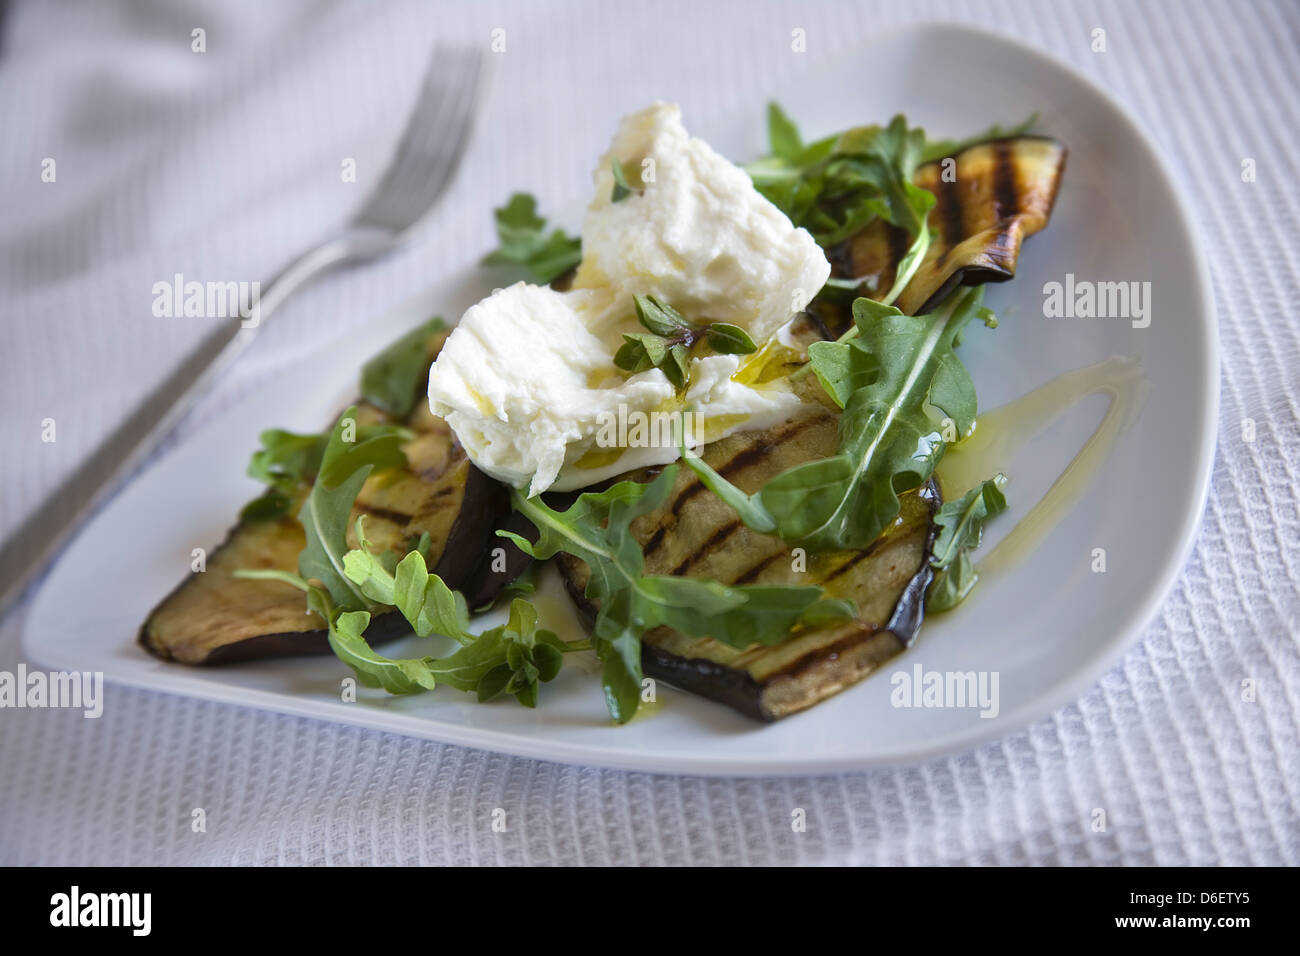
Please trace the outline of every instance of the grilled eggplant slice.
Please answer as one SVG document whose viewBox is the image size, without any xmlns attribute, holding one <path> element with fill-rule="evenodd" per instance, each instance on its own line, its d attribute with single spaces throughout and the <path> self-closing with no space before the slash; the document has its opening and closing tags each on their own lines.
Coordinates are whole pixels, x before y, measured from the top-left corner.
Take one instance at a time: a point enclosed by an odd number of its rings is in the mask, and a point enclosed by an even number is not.
<svg viewBox="0 0 1300 956">
<path fill-rule="evenodd" d="M 932 192 L 937 199 L 927 221 L 935 236 L 921 265 L 898 300 L 898 307 L 908 315 L 929 312 L 956 286 L 1005 281 L 1013 277 L 1022 240 L 1042 230 L 1049 221 L 1068 154 L 1063 144 L 1046 137 L 1022 136 L 972 145 L 950 158 L 952 175 L 944 178 L 945 159 L 920 166 L 914 176 L 915 184 Z M 861 232 L 828 251 L 834 277 L 862 279 L 872 296 L 880 298 L 891 288 L 898 264 L 911 242 L 905 231 L 878 219 Z M 840 326 L 848 317 L 822 315 L 829 325 Z"/>
<path fill-rule="evenodd" d="M 730 584 L 819 584 L 830 597 L 852 598 L 860 609 L 856 620 L 800 630 L 782 644 L 740 650 L 706 638 L 692 638 L 663 627 L 644 634 L 642 662 L 646 674 L 728 705 L 755 719 L 769 721 L 803 710 L 857 682 L 908 646 L 915 638 L 923 617 L 925 590 L 933 576 L 928 564 L 933 537 L 932 518 L 941 500 L 934 482 L 901 497 L 902 509 L 893 526 L 863 551 L 812 553 L 798 560 L 787 543 L 744 527 L 728 504 L 706 490 L 690 470 L 683 469 L 666 506 L 635 520 L 632 533 L 644 549 L 646 574 L 674 574 L 714 579 Z M 739 433 L 706 446 L 702 458 L 748 494 L 792 466 L 835 453 L 839 416 L 814 378 L 808 375 L 798 383 L 806 403 L 793 419 L 762 431 Z M 570 595 L 585 614 L 593 618 L 596 610 L 584 593 L 589 571 L 581 561 L 562 554 L 556 557 Z M 661 469 L 643 469 L 624 477 L 650 481 Z M 800 332 L 805 341 L 817 336 L 810 322 Z"/>
<path fill-rule="evenodd" d="M 249 659 L 328 652 L 327 633 L 320 618 L 306 612 L 302 593 L 286 583 L 232 577 L 239 568 L 270 568 L 294 571 L 306 538 L 295 516 L 307 489 L 303 487 L 285 517 L 272 520 L 241 520 L 208 559 L 205 572 L 193 574 L 155 608 L 140 630 L 140 643 L 160 658 L 191 664 L 217 664 Z M 359 492 L 350 525 L 363 513 L 366 517 L 366 535 L 377 549 L 402 549 L 426 531 L 430 536 L 428 562 L 450 587 L 459 589 L 473 582 L 484 596 L 505 585 L 506 577 L 487 573 L 494 526 L 510 512 L 506 490 L 472 466 L 447 424 L 431 414 L 421 401 L 403 421 L 416 435 L 404 446 L 409 468 L 372 475 Z M 406 630 L 400 613 L 377 614 L 366 637 L 373 641 L 394 637 Z M 357 424 L 390 422 L 396 419 L 371 404 L 358 405 Z M 434 333 L 428 343 L 430 360 L 441 346 L 446 333 Z"/>
</svg>

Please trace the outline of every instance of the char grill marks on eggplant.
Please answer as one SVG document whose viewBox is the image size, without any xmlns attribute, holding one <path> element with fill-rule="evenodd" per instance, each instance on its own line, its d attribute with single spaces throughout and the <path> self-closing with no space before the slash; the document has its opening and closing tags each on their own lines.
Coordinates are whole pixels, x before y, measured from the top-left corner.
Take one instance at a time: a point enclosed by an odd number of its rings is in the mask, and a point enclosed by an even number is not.
<svg viewBox="0 0 1300 956">
<path fill-rule="evenodd" d="M 1048 224 L 1068 155 L 1064 145 L 1047 137 L 1021 136 L 973 145 L 950 157 L 918 167 L 912 181 L 934 194 L 936 203 L 927 220 L 934 237 L 923 261 L 896 303 L 905 314 L 921 314 L 929 312 L 958 285 L 976 285 L 1013 279 L 1022 241 Z M 879 299 L 891 288 L 897 268 L 911 241 L 905 231 L 880 219 L 827 252 L 834 278 L 863 280 L 865 294 Z M 823 318 L 834 330 L 847 327 L 847 309 L 819 306 Z"/>
<path fill-rule="evenodd" d="M 275 569 L 296 572 L 298 555 L 305 543 L 304 531 L 295 516 L 307 490 L 303 487 L 284 517 L 272 520 L 241 520 L 207 559 L 205 571 L 192 573 L 150 613 L 138 636 L 143 647 L 161 658 L 192 664 L 216 664 L 248 659 L 329 652 L 327 634 L 320 619 L 305 612 L 302 592 L 279 581 L 238 579 L 231 575 L 238 569 Z M 488 554 L 496 539 L 492 530 L 510 509 L 506 490 L 471 464 L 446 423 L 432 415 L 422 400 L 402 422 L 416 434 L 403 447 L 409 466 L 373 475 L 363 486 L 353 510 L 350 526 L 364 513 L 366 533 L 375 549 L 404 551 L 411 540 L 430 534 L 428 563 L 453 589 L 474 585 L 479 599 L 489 601 L 506 582 L 506 576 L 490 572 Z M 400 613 L 377 613 L 366 637 L 374 643 L 397 636 L 407 629 Z M 357 426 L 396 421 L 393 417 L 364 401 L 358 407 Z M 430 361 L 444 341 L 446 333 L 433 333 L 427 345 Z"/>
</svg>

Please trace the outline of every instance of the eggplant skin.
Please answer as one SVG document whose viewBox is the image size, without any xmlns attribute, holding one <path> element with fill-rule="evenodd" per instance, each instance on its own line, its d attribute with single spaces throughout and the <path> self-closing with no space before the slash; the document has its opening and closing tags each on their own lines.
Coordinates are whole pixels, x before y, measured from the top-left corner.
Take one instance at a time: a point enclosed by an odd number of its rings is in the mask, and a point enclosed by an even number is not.
<svg viewBox="0 0 1300 956">
<path fill-rule="evenodd" d="M 666 505 L 635 520 L 630 528 L 644 551 L 646 574 L 675 574 L 718 580 L 730 585 L 820 585 L 829 597 L 851 598 L 860 609 L 857 619 L 797 630 L 783 643 L 740 650 L 707 638 L 694 638 L 660 627 L 642 636 L 642 667 L 647 675 L 728 705 L 751 718 L 768 722 L 801 711 L 854 684 L 913 642 L 924 617 L 924 595 L 933 575 L 929 565 L 935 530 L 932 519 L 942 499 L 935 481 L 900 496 L 901 513 L 891 527 L 862 551 L 811 553 L 798 560 L 788 543 L 745 527 L 726 503 L 705 489 L 691 471 L 682 468 Z M 769 479 L 795 465 L 834 453 L 839 417 L 814 377 L 806 376 L 797 385 L 806 402 L 792 419 L 761 431 L 742 432 L 706 446 L 703 459 L 748 494 L 754 492 Z M 591 620 L 597 609 L 584 594 L 589 572 L 581 561 L 561 554 L 556 558 L 568 591 L 582 613 Z M 807 341 L 821 337 L 815 325 L 807 322 L 797 333 Z M 643 469 L 624 477 L 650 481 L 661 469 Z"/>
<path fill-rule="evenodd" d="M 161 659 L 196 665 L 214 665 L 254 659 L 329 653 L 328 636 L 323 620 L 307 612 L 302 592 L 279 581 L 238 579 L 232 573 L 240 569 L 276 569 L 296 572 L 298 556 L 305 544 L 305 533 L 294 516 L 308 490 L 304 485 L 284 518 L 239 522 L 228 533 L 225 541 L 208 555 L 205 572 L 189 574 L 150 614 L 139 631 L 140 645 Z M 400 549 L 423 532 L 430 534 L 429 562 L 450 588 L 462 589 L 473 585 L 484 600 L 494 597 L 512 578 L 487 572 L 491 549 L 501 541 L 493 532 L 511 513 L 507 489 L 472 466 L 448 425 L 421 403 L 402 421 L 416 433 L 404 447 L 409 467 L 373 475 L 360 490 L 348 527 L 353 528 L 358 515 L 366 515 L 366 535 L 377 549 Z M 375 615 L 366 638 L 378 642 L 394 638 L 410 630 L 401 614 L 391 611 Z M 371 404 L 361 403 L 356 414 L 359 425 L 395 420 Z M 431 359 L 445 338 L 445 332 L 430 337 L 429 351 Z M 355 547 L 354 531 L 349 530 L 349 542 Z"/>
<path fill-rule="evenodd" d="M 1048 225 L 1065 169 L 1068 149 L 1055 139 L 1039 136 L 1023 136 L 986 141 L 916 169 L 913 183 L 935 194 L 936 203 L 927 220 L 935 236 L 920 266 L 896 304 L 906 314 L 924 314 L 934 309 L 956 286 L 1000 282 L 1013 278 L 1022 242 Z M 856 235 L 826 252 L 836 278 L 860 278 L 872 284 L 871 297 L 883 297 L 892 286 L 898 265 L 911 241 L 905 231 L 878 218 Z M 848 320 L 845 310 L 819 306 L 828 325 L 837 330 Z"/>
<path fill-rule="evenodd" d="M 207 666 L 230 664 L 249 660 L 324 654 L 330 650 L 324 622 L 306 610 L 302 593 L 280 582 L 234 579 L 230 573 L 240 568 L 269 567 L 296 571 L 297 555 L 305 541 L 300 527 L 290 516 L 277 521 L 234 525 L 223 543 L 209 555 L 206 571 L 181 582 L 154 610 L 139 631 L 139 643 L 153 655 L 168 661 Z M 400 615 L 376 615 L 366 635 L 372 643 L 400 637 L 404 622 Z"/>
<path fill-rule="evenodd" d="M 529 520 L 509 506 L 508 493 L 501 489 L 507 497 L 504 512 L 487 532 L 490 544 L 474 567 L 464 575 L 464 584 L 458 589 L 463 591 L 469 609 L 474 610 L 491 606 L 508 584 L 516 580 L 535 560 L 520 549 L 509 539 L 497 536 L 496 530 L 505 530 L 535 541 L 537 537 L 536 529 Z"/>
<path fill-rule="evenodd" d="M 928 563 L 934 538 L 933 515 L 940 503 L 937 485 L 933 482 L 902 498 L 908 516 L 885 550 L 875 544 L 858 564 L 875 568 L 854 587 L 821 582 L 832 596 L 866 598 L 866 605 L 894 604 L 883 620 L 874 620 L 866 609 L 854 621 L 802 631 L 783 644 L 739 651 L 708 639 L 693 639 L 661 627 L 645 634 L 642 644 L 642 669 L 646 675 L 723 704 L 756 721 L 771 722 L 806 709 L 856 684 L 913 643 L 923 623 L 926 591 L 934 575 Z M 581 561 L 562 554 L 557 558 L 568 593 L 589 623 L 598 609 L 583 593 L 588 571 Z M 836 555 L 829 568 L 854 560 L 856 555 Z"/>
</svg>

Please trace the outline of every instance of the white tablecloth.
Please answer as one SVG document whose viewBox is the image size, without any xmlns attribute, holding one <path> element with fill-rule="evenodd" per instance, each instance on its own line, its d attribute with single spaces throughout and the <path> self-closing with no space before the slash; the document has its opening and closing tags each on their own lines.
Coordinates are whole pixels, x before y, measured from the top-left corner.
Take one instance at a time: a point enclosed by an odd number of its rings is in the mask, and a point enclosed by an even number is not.
<svg viewBox="0 0 1300 956">
<path fill-rule="evenodd" d="M 203 323 L 147 321 L 153 281 L 171 276 L 263 277 L 347 216 L 365 193 L 340 181 L 341 160 L 354 157 L 360 172 L 381 170 L 408 111 L 431 39 L 506 31 L 496 85 L 470 159 L 421 244 L 386 262 L 327 279 L 292 301 L 182 431 L 189 434 L 321 340 L 362 324 L 493 245 L 489 210 L 514 187 L 553 197 L 579 196 L 619 114 L 657 98 L 681 100 L 697 124 L 727 109 L 755 110 L 759 89 L 904 20 L 962 19 L 1019 36 L 1086 73 L 1128 104 L 1167 152 L 1195 206 L 1210 261 L 1223 334 L 1222 434 L 1207 514 L 1191 562 L 1141 643 L 1079 701 L 1021 733 L 969 753 L 905 769 L 809 779 L 733 781 L 624 773 L 536 762 L 162 694 L 109 687 L 101 720 L 72 711 L 0 710 L 0 863 L 1300 863 L 1300 653 L 1297 649 L 1300 463 L 1300 138 L 1300 7 L 1297 3 L 728 3 L 574 4 L 159 2 L 11 3 L 0 40 L 0 354 L 0 536 L 7 535 L 199 339 Z M 0 621 L 0 670 L 16 670 L 25 604 Z M 491 832 L 492 807 L 518 808 L 506 833 Z M 793 28 L 806 29 L 808 55 L 788 53 Z M 192 807 L 207 809 L 207 833 L 190 832 Z M 1107 29 L 1108 52 L 1091 52 L 1092 28 Z M 791 832 L 794 806 L 808 810 L 807 833 Z M 40 442 L 41 420 L 57 420 L 57 443 Z M 1258 183 L 1243 184 L 1239 164 L 1256 159 Z M 1256 680 L 1258 700 L 1242 703 L 1241 679 Z M 204 28 L 207 53 L 192 53 L 192 29 Z M 45 158 L 56 160 L 56 183 L 40 181 Z M 1240 439 L 1245 417 L 1258 422 L 1255 442 Z M 1092 831 L 1094 808 L 1106 810 L 1106 831 Z"/>
</svg>

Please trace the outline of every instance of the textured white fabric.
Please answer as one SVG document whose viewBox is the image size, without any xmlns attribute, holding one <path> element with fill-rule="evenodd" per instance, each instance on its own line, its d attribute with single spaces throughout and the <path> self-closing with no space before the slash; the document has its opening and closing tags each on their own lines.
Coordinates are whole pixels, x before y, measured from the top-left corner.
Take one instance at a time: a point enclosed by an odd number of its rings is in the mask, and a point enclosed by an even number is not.
<svg viewBox="0 0 1300 956">
<path fill-rule="evenodd" d="M 1300 4 L 1277 3 L 748 3 L 558 4 L 158 2 L 12 3 L 0 39 L 0 329 L 0 535 L 7 535 L 199 338 L 200 323 L 147 321 L 151 283 L 177 272 L 206 277 L 263 277 L 348 215 L 394 145 L 433 38 L 506 32 L 495 89 L 470 160 L 420 244 L 392 260 L 325 280 L 289 302 L 233 373 L 182 428 L 189 434 L 326 336 L 357 327 L 492 245 L 489 209 L 514 187 L 557 198 L 584 194 L 589 160 L 605 146 L 614 116 L 657 98 L 682 100 L 695 118 L 754 107 L 756 90 L 904 20 L 962 19 L 1019 36 L 1088 74 L 1129 105 L 1170 156 L 1196 209 L 1213 272 L 1223 345 L 1222 435 L 1208 511 L 1191 562 L 1141 643 L 1078 701 L 1024 732 L 966 754 L 905 769 L 811 779 L 732 781 L 633 774 L 542 763 L 161 694 L 109 687 L 101 720 L 70 711 L 0 710 L 0 863 L 157 863 L 1300 863 L 1300 653 L 1297 649 L 1300 512 L 1300 248 L 1300 79 Z M 0 621 L 0 670 L 17 667 L 24 605 Z M 356 158 L 362 187 L 340 183 L 342 158 Z M 507 833 L 492 833 L 491 808 L 513 809 Z M 789 55 L 792 28 L 807 30 L 808 56 Z M 42 418 L 58 420 L 57 444 L 39 443 Z M 1257 159 L 1258 183 L 1241 183 L 1243 156 Z M 192 807 L 207 809 L 207 834 L 189 829 Z M 56 158 L 57 185 L 39 181 L 43 158 Z M 1108 53 L 1090 51 L 1092 28 L 1107 29 Z M 791 808 L 807 809 L 807 833 L 791 832 Z M 190 52 L 192 28 L 206 29 L 207 54 Z M 1258 700 L 1242 702 L 1241 679 L 1257 680 Z M 1106 832 L 1092 832 L 1093 808 L 1106 810 Z M 1258 423 L 1255 442 L 1241 440 L 1245 417 Z"/>
</svg>

